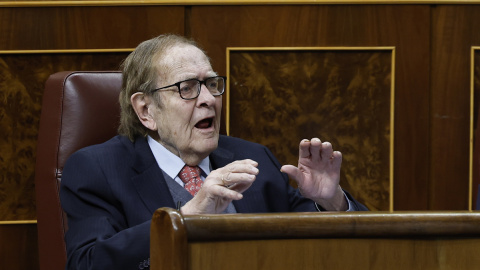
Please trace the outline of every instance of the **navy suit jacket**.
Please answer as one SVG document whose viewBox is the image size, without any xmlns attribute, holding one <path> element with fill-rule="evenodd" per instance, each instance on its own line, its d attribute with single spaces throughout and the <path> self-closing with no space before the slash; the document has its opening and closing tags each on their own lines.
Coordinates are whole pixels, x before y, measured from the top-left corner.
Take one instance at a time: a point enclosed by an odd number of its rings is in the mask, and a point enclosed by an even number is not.
<svg viewBox="0 0 480 270">
<path fill-rule="evenodd" d="M 68 217 L 68 230 L 65 237 L 67 248 L 67 269 L 142 269 L 144 264 L 148 266 L 150 226 L 152 216 L 155 210 L 161 207 L 176 207 L 163 174 L 157 163 L 145 138 L 139 138 L 132 142 L 124 136 L 116 136 L 107 142 L 82 149 L 73 154 L 66 163 L 63 173 L 60 194 L 62 206 Z M 224 136 L 220 136 L 218 148 L 210 154 L 212 169 L 220 168 L 236 160 L 251 159 L 258 162 L 259 173 L 251 187 L 243 193 L 244 198 L 233 203 L 238 213 L 295 212 L 306 212 L 317 211 L 314 202 L 301 196 L 300 192 L 289 185 L 288 175 L 280 172 L 281 165 L 269 150 L 264 146 L 236 138 Z M 349 197 L 354 203 L 355 210 L 367 210 L 364 206 Z"/>
</svg>

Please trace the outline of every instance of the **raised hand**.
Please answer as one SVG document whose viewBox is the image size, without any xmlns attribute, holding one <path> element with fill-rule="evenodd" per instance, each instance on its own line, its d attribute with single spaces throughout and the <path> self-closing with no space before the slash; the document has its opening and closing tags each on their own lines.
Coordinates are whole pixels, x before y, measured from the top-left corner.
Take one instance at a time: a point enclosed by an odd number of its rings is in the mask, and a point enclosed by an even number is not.
<svg viewBox="0 0 480 270">
<path fill-rule="evenodd" d="M 314 138 L 310 140 L 303 139 L 300 143 L 299 148 L 299 154 L 298 167 L 291 165 L 286 165 L 282 166 L 281 171 L 286 173 L 297 182 L 299 189 L 303 196 L 313 200 L 327 210 L 346 210 L 348 205 L 343 192 L 339 184 L 340 180 L 340 171 L 342 159 L 342 153 L 333 150 L 331 143 L 327 142 L 323 142 L 318 138 Z"/>
</svg>

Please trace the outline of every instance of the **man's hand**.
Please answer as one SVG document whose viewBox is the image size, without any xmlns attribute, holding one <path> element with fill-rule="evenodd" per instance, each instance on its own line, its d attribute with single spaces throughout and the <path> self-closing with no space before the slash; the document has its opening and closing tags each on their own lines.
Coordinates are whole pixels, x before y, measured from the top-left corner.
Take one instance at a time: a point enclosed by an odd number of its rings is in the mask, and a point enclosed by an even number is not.
<svg viewBox="0 0 480 270">
<path fill-rule="evenodd" d="M 303 196 L 313 200 L 327 210 L 332 211 L 347 211 L 348 205 L 343 192 L 339 184 L 340 178 L 340 171 L 342 159 L 342 154 L 337 151 L 333 151 L 332 145 L 328 142 L 323 143 L 317 137 L 310 140 L 305 139 L 300 142 L 298 167 L 291 165 L 286 165 L 282 166 L 281 171 L 286 173 L 297 182 L 300 191 Z"/>
<path fill-rule="evenodd" d="M 222 213 L 233 200 L 239 200 L 243 198 L 242 193 L 250 187 L 255 179 L 259 171 L 257 167 L 258 163 L 252 160 L 247 159 L 233 162 L 222 168 L 212 171 L 205 180 L 203 185 L 195 197 L 182 207 L 181 210 L 182 214 L 186 215 L 193 214 L 211 214 Z"/>
</svg>

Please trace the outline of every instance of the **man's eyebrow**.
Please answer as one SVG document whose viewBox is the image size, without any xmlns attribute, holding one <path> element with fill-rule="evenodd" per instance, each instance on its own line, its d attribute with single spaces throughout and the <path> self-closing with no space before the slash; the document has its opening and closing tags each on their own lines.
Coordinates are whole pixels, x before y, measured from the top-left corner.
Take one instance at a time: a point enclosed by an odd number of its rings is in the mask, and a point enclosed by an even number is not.
<svg viewBox="0 0 480 270">
<path fill-rule="evenodd" d="M 210 78 L 218 76 L 219 75 L 215 72 L 210 73 L 206 74 L 206 75 L 204 79 Z"/>
<path fill-rule="evenodd" d="M 192 75 L 188 75 L 180 77 L 179 77 L 178 81 L 182 81 L 194 79 L 200 80 L 198 76 Z M 211 72 L 213 73 L 207 73 L 203 79 L 206 79 L 218 76 L 219 75 L 215 72 Z"/>
<path fill-rule="evenodd" d="M 183 81 L 193 79 L 197 79 L 196 75 L 194 74 L 186 74 L 188 75 L 184 75 L 177 78 L 177 82 L 179 81 Z"/>
</svg>

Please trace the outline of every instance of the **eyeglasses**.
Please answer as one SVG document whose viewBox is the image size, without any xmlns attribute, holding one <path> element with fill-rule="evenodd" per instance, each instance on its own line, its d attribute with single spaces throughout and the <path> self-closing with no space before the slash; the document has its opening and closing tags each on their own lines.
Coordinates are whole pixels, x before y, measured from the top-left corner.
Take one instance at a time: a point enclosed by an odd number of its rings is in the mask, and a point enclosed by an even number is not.
<svg viewBox="0 0 480 270">
<path fill-rule="evenodd" d="M 201 85 L 204 84 L 209 91 L 213 96 L 219 96 L 223 94 L 225 90 L 226 77 L 222 76 L 217 76 L 208 78 L 203 81 L 196 79 L 190 79 L 178 82 L 174 84 L 158 88 L 151 91 L 152 94 L 157 91 L 175 86 L 177 87 L 179 93 L 181 98 L 187 100 L 195 99 L 199 96 L 201 89 Z"/>
</svg>

